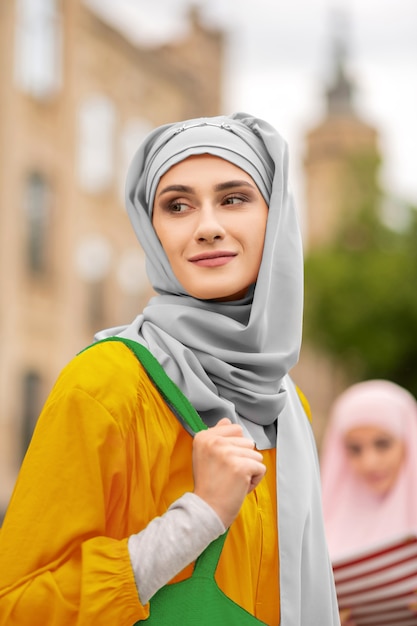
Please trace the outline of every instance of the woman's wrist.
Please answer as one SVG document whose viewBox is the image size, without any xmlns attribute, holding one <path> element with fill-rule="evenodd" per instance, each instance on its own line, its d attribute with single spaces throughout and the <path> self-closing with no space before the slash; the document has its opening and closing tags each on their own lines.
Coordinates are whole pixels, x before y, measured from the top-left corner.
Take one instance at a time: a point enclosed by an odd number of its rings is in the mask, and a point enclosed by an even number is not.
<svg viewBox="0 0 417 626">
<path fill-rule="evenodd" d="M 183 569 L 197 558 L 209 544 L 226 530 L 221 520 L 215 511 L 203 500 L 196 494 L 187 492 L 170 506 L 164 515 L 157 517 L 148 524 L 146 528 L 128 538 L 128 548 L 140 600 L 142 604 L 146 604 L 155 593 Z"/>
</svg>

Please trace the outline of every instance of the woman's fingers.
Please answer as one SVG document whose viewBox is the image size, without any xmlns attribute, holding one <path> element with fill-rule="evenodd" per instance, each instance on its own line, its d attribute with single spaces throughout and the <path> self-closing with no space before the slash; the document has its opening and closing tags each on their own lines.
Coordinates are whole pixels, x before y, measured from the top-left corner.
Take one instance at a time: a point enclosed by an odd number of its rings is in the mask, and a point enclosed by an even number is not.
<svg viewBox="0 0 417 626">
<path fill-rule="evenodd" d="M 226 527 L 230 525 L 238 513 L 246 495 L 259 484 L 266 471 L 261 452 L 255 450 L 253 441 L 244 437 L 242 429 L 239 425 L 232 423 L 225 417 L 214 427 L 196 434 L 193 447 L 194 492 L 207 502 L 219 515 Z"/>
</svg>

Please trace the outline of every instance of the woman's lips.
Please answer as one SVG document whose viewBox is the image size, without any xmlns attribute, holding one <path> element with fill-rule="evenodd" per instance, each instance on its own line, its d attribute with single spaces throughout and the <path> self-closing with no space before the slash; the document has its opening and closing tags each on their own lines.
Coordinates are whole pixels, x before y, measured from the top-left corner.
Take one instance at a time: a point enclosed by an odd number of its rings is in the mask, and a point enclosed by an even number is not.
<svg viewBox="0 0 417 626">
<path fill-rule="evenodd" d="M 235 258 L 236 254 L 237 253 L 225 251 L 218 251 L 216 252 L 206 253 L 202 253 L 194 256 L 189 259 L 190 262 L 200 267 L 218 267 L 227 264 Z"/>
<path fill-rule="evenodd" d="M 366 476 L 369 483 L 373 484 L 377 484 L 386 481 L 388 477 L 386 473 L 371 473 Z"/>
</svg>

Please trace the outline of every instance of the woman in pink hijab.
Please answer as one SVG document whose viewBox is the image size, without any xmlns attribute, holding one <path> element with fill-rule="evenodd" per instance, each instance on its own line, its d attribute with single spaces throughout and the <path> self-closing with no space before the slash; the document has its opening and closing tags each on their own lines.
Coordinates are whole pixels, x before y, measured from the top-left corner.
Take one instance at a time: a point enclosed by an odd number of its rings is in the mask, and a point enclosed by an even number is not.
<svg viewBox="0 0 417 626">
<path fill-rule="evenodd" d="M 410 393 L 395 383 L 382 380 L 371 380 L 356 384 L 344 391 L 337 399 L 332 407 L 329 424 L 323 445 L 321 465 L 324 517 L 329 551 L 332 562 L 368 549 L 412 531 L 417 532 L 417 403 Z M 340 610 L 341 626 L 357 626 L 350 609 Z M 413 612 L 417 607 L 408 605 Z"/>
<path fill-rule="evenodd" d="M 341 394 L 334 404 L 331 412 L 329 426 L 325 437 L 321 460 L 324 517 L 331 560 L 335 560 L 417 529 L 417 403 L 410 393 L 395 383 L 382 380 L 372 380 L 353 385 Z"/>
</svg>

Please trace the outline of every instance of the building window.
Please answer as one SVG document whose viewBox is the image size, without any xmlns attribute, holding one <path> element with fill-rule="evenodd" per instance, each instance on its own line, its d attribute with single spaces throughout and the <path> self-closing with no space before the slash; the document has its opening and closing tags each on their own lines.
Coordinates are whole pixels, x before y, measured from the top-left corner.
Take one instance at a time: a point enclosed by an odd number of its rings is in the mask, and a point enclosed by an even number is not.
<svg viewBox="0 0 417 626">
<path fill-rule="evenodd" d="M 110 241 L 105 237 L 98 233 L 90 233 L 89 235 L 85 235 L 77 244 L 75 248 L 75 267 L 79 276 L 86 285 L 86 319 L 90 329 L 98 330 L 104 324 L 107 316 L 106 305 L 106 289 L 107 279 L 111 271 L 113 251 Z"/>
<path fill-rule="evenodd" d="M 106 283 L 103 279 L 101 281 L 88 284 L 87 287 L 87 320 L 88 328 L 95 332 L 102 329 L 106 324 L 107 315 L 105 297 Z"/>
<path fill-rule="evenodd" d="M 26 251 L 27 263 L 29 271 L 33 274 L 38 275 L 43 275 L 48 271 L 49 242 L 51 214 L 51 194 L 49 186 L 44 177 L 40 174 L 35 172 L 29 175 L 26 183 L 25 196 L 25 209 L 27 240 Z"/>
<path fill-rule="evenodd" d="M 125 188 L 127 172 L 134 155 L 145 137 L 152 129 L 152 125 L 148 120 L 139 118 L 133 118 L 128 121 L 124 127 L 120 139 L 120 165 L 118 174 L 119 178 L 119 192 L 123 208 L 125 205 Z"/>
<path fill-rule="evenodd" d="M 90 98 L 83 103 L 79 111 L 78 122 L 78 159 L 77 166 L 79 181 L 82 188 L 89 193 L 99 193 L 107 190 L 112 184 L 114 173 L 114 157 L 116 114 L 115 107 L 109 98 L 101 95 L 97 95 Z"/>
<path fill-rule="evenodd" d="M 46 100 L 55 95 L 61 87 L 62 47 L 62 22 L 59 4 L 61 0 L 17 0 L 16 40 L 15 59 L 15 76 L 18 87 L 33 97 L 39 100 Z"/>
<path fill-rule="evenodd" d="M 22 457 L 24 456 L 31 440 L 38 417 L 41 411 L 43 399 L 42 396 L 42 382 L 40 374 L 33 370 L 29 370 L 23 374 L 22 383 L 22 426 L 21 435 Z"/>
</svg>

